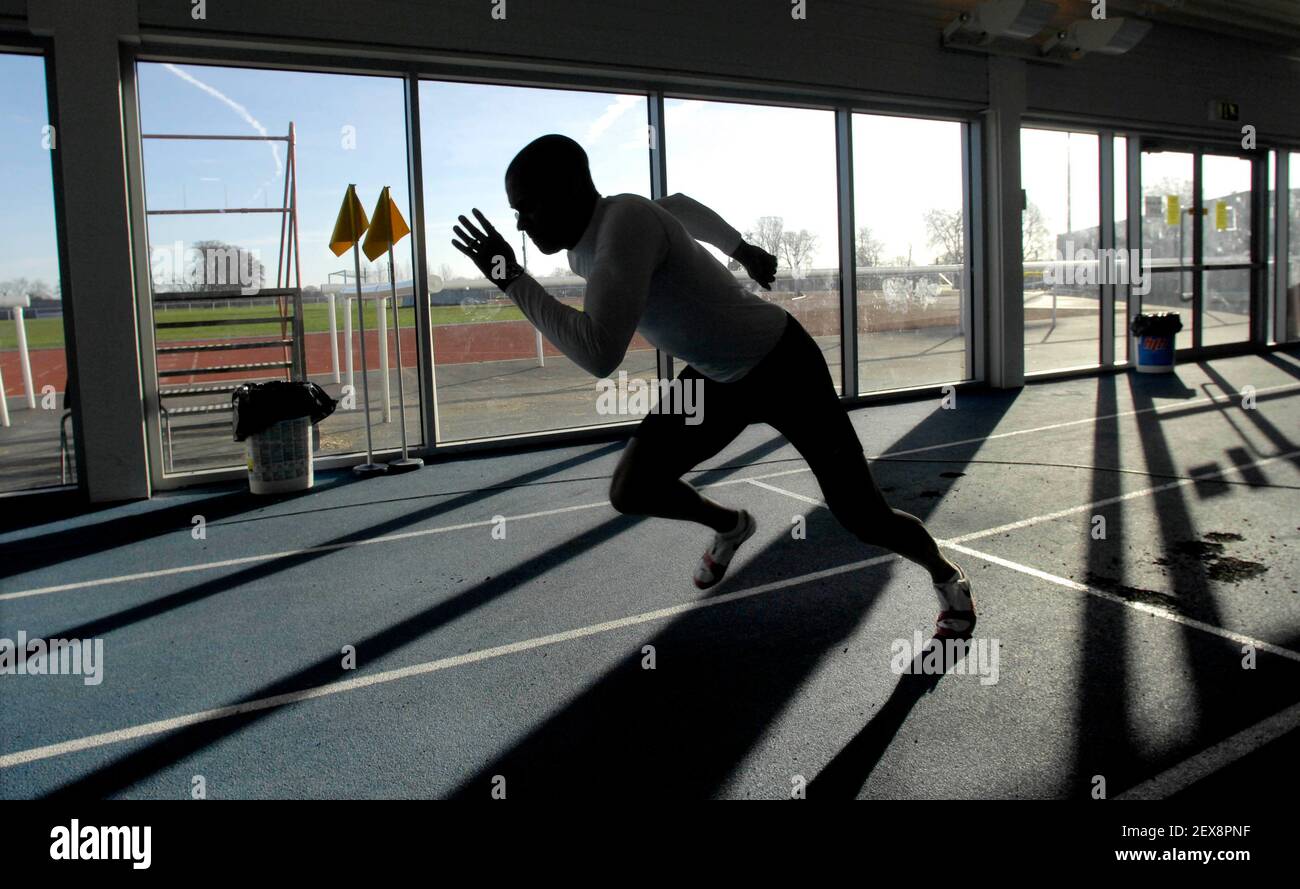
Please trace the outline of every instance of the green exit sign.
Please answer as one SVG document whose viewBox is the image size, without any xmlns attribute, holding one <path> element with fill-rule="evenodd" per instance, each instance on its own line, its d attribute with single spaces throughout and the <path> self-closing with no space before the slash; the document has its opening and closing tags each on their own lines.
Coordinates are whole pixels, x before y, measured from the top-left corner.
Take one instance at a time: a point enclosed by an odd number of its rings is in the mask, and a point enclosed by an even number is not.
<svg viewBox="0 0 1300 889">
<path fill-rule="evenodd" d="M 1238 103 L 1233 102 L 1218 100 L 1211 102 L 1210 116 L 1212 120 L 1234 122 L 1238 121 L 1240 116 Z"/>
</svg>

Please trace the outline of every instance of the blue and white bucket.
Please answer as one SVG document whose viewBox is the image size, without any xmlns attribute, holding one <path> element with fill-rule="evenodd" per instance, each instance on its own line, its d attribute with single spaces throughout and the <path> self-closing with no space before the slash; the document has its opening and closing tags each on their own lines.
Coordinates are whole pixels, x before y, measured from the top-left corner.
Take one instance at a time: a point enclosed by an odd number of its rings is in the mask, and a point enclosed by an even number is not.
<svg viewBox="0 0 1300 889">
<path fill-rule="evenodd" d="M 1160 373 L 1171 372 L 1174 367 L 1174 336 L 1170 334 L 1136 336 L 1137 371 L 1147 373 Z"/>
</svg>

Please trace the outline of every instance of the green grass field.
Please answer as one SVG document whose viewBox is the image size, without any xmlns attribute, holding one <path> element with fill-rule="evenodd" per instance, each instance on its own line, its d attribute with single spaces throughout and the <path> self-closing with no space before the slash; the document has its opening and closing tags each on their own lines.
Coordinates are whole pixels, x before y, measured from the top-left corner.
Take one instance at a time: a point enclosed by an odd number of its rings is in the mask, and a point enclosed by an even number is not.
<svg viewBox="0 0 1300 889">
<path fill-rule="evenodd" d="M 226 309 L 176 309 L 155 312 L 155 321 L 218 320 L 239 317 L 267 317 L 267 324 L 236 324 L 197 328 L 163 329 L 155 333 L 158 342 L 279 335 L 280 330 L 276 308 L 272 305 Z M 434 325 L 496 321 L 523 320 L 523 314 L 513 305 L 463 308 L 459 306 L 436 306 L 431 308 L 431 320 Z M 62 347 L 64 343 L 62 318 L 28 319 L 25 324 L 29 349 Z M 304 323 L 306 332 L 329 332 L 328 303 L 313 304 L 304 306 Z M 17 349 L 15 322 L 5 319 L 0 321 L 0 350 Z M 377 304 L 369 303 L 366 307 L 366 328 L 371 331 L 377 327 Z M 399 311 L 400 325 L 405 328 L 414 325 L 414 308 L 406 308 Z M 342 332 L 344 324 L 342 300 L 336 310 L 338 331 Z M 358 323 L 354 314 L 354 329 Z M 391 327 L 391 308 L 388 316 Z"/>
</svg>

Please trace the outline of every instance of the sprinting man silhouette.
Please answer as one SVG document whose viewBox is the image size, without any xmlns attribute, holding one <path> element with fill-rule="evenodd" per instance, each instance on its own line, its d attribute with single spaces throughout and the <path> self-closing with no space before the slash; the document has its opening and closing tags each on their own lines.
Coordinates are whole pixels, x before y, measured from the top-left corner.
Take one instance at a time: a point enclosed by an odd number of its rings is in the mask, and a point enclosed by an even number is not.
<svg viewBox="0 0 1300 889">
<path fill-rule="evenodd" d="M 632 194 L 601 196 L 593 183 L 586 153 L 576 141 L 554 133 L 534 140 L 520 151 L 507 168 L 504 185 L 519 227 L 545 255 L 567 250 L 570 268 L 587 282 L 583 312 L 559 302 L 518 264 L 512 247 L 476 208 L 477 226 L 462 214 L 452 243 L 509 296 L 527 318 L 564 355 L 597 378 L 616 372 L 636 332 L 659 349 L 687 363 L 677 379 L 702 389 L 701 411 L 692 417 L 663 410 L 645 415 L 625 448 L 611 481 L 610 502 L 618 512 L 698 522 L 717 532 L 694 574 L 696 586 L 707 589 L 721 580 L 738 547 L 756 531 L 756 522 L 748 510 L 728 508 L 702 495 L 680 477 L 730 444 L 750 423 L 768 423 L 788 439 L 808 463 L 835 518 L 864 543 L 889 549 L 929 570 L 939 599 L 937 638 L 969 638 L 976 620 L 969 579 L 960 567 L 946 559 L 920 519 L 888 505 L 878 487 L 818 345 L 789 311 L 749 291 L 697 241 L 710 244 L 736 260 L 766 290 L 775 278 L 777 258 L 747 241 L 712 210 L 679 193 L 654 201 Z"/>
</svg>

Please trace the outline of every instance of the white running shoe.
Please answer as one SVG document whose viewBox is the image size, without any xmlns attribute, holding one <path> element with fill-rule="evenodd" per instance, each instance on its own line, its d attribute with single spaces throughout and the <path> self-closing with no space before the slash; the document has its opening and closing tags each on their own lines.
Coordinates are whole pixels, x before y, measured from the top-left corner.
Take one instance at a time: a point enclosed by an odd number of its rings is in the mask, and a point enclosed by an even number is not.
<svg viewBox="0 0 1300 889">
<path fill-rule="evenodd" d="M 756 522 L 747 510 L 741 509 L 738 527 L 730 532 L 716 534 L 713 543 L 703 555 L 694 575 L 694 584 L 701 589 L 710 588 L 722 579 L 730 562 L 739 546 L 756 532 Z"/>
<path fill-rule="evenodd" d="M 958 573 L 950 581 L 934 584 L 939 600 L 941 610 L 936 621 L 935 637 L 942 639 L 970 639 L 976 623 L 976 615 L 970 580 L 963 569 L 958 565 Z"/>
</svg>

